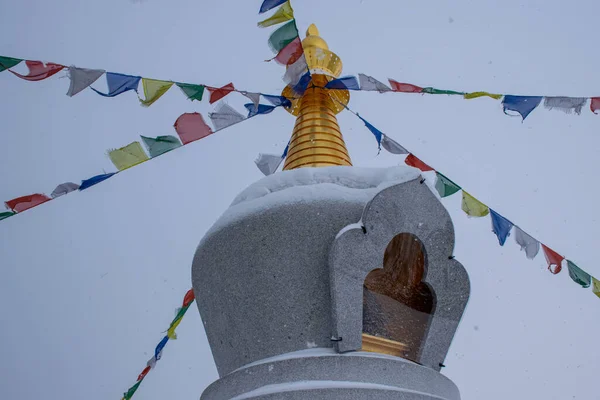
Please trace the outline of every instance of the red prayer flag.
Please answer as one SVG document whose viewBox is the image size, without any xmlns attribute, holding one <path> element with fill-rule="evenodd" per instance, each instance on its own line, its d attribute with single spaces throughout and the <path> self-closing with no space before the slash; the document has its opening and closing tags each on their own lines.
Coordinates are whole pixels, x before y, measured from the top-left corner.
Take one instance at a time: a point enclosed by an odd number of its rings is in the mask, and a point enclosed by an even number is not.
<svg viewBox="0 0 600 400">
<path fill-rule="evenodd" d="M 145 378 L 145 377 L 150 370 L 151 368 L 150 366 L 146 366 L 142 372 L 140 374 L 137 379 L 137 381 L 140 381 Z"/>
<path fill-rule="evenodd" d="M 193 289 L 190 289 L 186 294 L 184 297 L 183 303 L 183 307 L 189 306 L 194 300 L 195 296 L 194 295 Z"/>
<path fill-rule="evenodd" d="M 553 250 L 542 244 L 542 246 L 546 260 L 548 264 L 548 270 L 553 274 L 558 274 L 562 269 L 562 262 L 564 259 L 564 257 L 560 255 Z M 554 264 L 554 269 L 552 268 Z"/>
<path fill-rule="evenodd" d="M 405 158 L 405 163 L 410 166 L 417 168 L 424 172 L 430 171 L 434 171 L 434 169 L 422 161 L 411 153 Z"/>
<path fill-rule="evenodd" d="M 421 93 L 424 89 L 418 86 L 406 83 L 401 83 L 391 79 L 388 79 L 390 83 L 392 90 L 397 92 L 414 93 Z"/>
<path fill-rule="evenodd" d="M 223 98 L 231 92 L 235 90 L 234 85 L 231 83 L 228 84 L 220 88 L 206 87 L 207 91 L 208 89 L 211 94 L 210 96 L 209 103 L 211 104 Z"/>
<path fill-rule="evenodd" d="M 175 121 L 174 127 L 181 140 L 184 145 L 191 142 L 201 139 L 213 133 L 209 125 L 207 125 L 200 113 L 184 113 Z"/>
<path fill-rule="evenodd" d="M 29 70 L 29 75 L 22 75 L 11 70 L 8 70 L 18 77 L 30 81 L 39 81 L 47 78 L 57 73 L 65 67 L 59 64 L 51 63 L 44 63 L 40 61 L 33 61 L 27 60 L 26 64 Z"/>
<path fill-rule="evenodd" d="M 274 59 L 277 63 L 284 65 L 291 65 L 301 57 L 303 53 L 303 49 L 301 41 L 299 37 L 297 37 L 280 51 Z"/>
<path fill-rule="evenodd" d="M 5 203 L 7 207 L 18 213 L 26 210 L 41 204 L 52 199 L 43 194 L 33 194 L 31 195 L 24 196 L 10 200 Z"/>
<path fill-rule="evenodd" d="M 596 111 L 596 110 L 600 110 L 600 97 L 592 97 L 591 100 L 590 108 L 593 113 L 597 114 Z"/>
</svg>

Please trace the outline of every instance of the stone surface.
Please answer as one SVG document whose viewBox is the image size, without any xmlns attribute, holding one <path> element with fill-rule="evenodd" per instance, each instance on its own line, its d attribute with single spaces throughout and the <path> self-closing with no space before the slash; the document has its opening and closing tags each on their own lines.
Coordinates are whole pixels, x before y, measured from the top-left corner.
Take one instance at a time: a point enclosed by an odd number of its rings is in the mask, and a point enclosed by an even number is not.
<svg viewBox="0 0 600 400">
<path fill-rule="evenodd" d="M 450 380 L 434 370 L 400 358 L 363 352 L 339 354 L 332 349 L 312 349 L 278 356 L 260 361 L 239 369 L 210 385 L 202 395 L 201 400 L 280 399 L 322 399 L 343 400 L 366 399 L 373 400 L 459 400 L 460 396 L 457 388 Z"/>
</svg>

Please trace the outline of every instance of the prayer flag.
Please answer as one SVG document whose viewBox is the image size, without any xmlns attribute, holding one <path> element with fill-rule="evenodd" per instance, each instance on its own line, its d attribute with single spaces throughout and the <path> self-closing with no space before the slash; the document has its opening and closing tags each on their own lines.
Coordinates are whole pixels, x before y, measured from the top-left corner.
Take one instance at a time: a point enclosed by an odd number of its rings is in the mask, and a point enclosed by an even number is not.
<svg viewBox="0 0 600 400">
<path fill-rule="evenodd" d="M 170 89 L 174 82 L 168 81 L 155 80 L 155 79 L 142 78 L 142 82 L 145 100 L 140 99 L 141 104 L 146 107 L 148 107 L 161 97 L 165 93 Z"/>
<path fill-rule="evenodd" d="M 270 175 L 276 172 L 276 171 L 284 159 L 281 155 L 269 154 L 264 154 L 260 153 L 258 157 L 255 161 L 255 163 L 261 172 L 266 176 Z"/>
<path fill-rule="evenodd" d="M 252 102 L 255 107 L 258 107 L 260 100 L 261 93 L 255 93 L 243 91 L 242 90 L 241 94 L 249 98 Z"/>
<path fill-rule="evenodd" d="M 456 95 L 462 95 L 466 94 L 464 92 L 460 92 L 448 90 L 444 90 L 436 89 L 431 87 L 427 87 L 422 89 L 422 93 L 433 94 L 437 94 Z"/>
<path fill-rule="evenodd" d="M 203 138 L 213 133 L 212 129 L 210 127 L 204 120 L 201 114 L 197 113 L 184 113 L 175 121 L 174 127 L 181 141 L 184 145 Z"/>
<path fill-rule="evenodd" d="M 594 97 L 592 98 L 591 99 L 590 108 L 593 113 L 597 114 L 596 111 L 596 110 L 600 110 L 600 97 Z"/>
<path fill-rule="evenodd" d="M 270 105 L 258 104 L 257 106 L 252 103 L 249 103 L 244 105 L 248 110 L 248 118 L 252 117 L 259 114 L 267 114 L 273 111 L 276 107 Z"/>
<path fill-rule="evenodd" d="M 80 68 L 72 66 L 68 68 L 68 75 L 70 79 L 70 85 L 67 94 L 67 96 L 71 97 L 77 94 L 92 84 L 101 76 L 105 73 L 105 70 L 95 69 Z"/>
<path fill-rule="evenodd" d="M 195 295 L 193 289 L 189 289 L 186 293 L 183 300 L 182 305 L 183 307 L 187 307 L 188 306 L 194 301 L 195 297 Z"/>
<path fill-rule="evenodd" d="M 523 121 L 540 103 L 543 97 L 539 96 L 521 96 L 505 95 L 502 102 L 504 113 L 508 115 L 507 110 L 509 111 L 516 112 L 521 115 Z"/>
<path fill-rule="evenodd" d="M 125 394 L 124 392 L 123 399 L 121 400 L 130 400 L 133 396 L 139 387 L 139 386 L 141 383 L 141 381 L 137 381 Z"/>
<path fill-rule="evenodd" d="M 159 343 L 156 347 L 155 350 L 155 358 L 156 360 L 160 360 L 162 351 L 164 348 L 169 339 L 168 336 L 165 336 Z"/>
<path fill-rule="evenodd" d="M 52 63 L 44 63 L 40 61 L 35 61 L 27 60 L 26 63 L 29 71 L 28 75 L 22 75 L 11 70 L 9 71 L 19 78 L 30 81 L 39 81 L 47 78 L 61 71 L 64 67 L 63 65 Z"/>
<path fill-rule="evenodd" d="M 291 86 L 293 87 L 297 85 L 305 74 L 309 71 L 305 56 L 303 55 L 292 64 L 287 66 L 286 71 L 284 75 L 283 80 Z"/>
<path fill-rule="evenodd" d="M 405 163 L 410 166 L 417 168 L 424 172 L 431 171 L 435 170 L 434 169 L 422 161 L 414 155 L 411 153 L 405 158 Z"/>
<path fill-rule="evenodd" d="M 294 19 L 294 15 L 289 1 L 285 1 L 281 7 L 270 17 L 256 24 L 260 27 L 266 27 L 274 25 L 288 21 Z"/>
<path fill-rule="evenodd" d="M 151 369 L 151 367 L 150 366 L 146 366 L 142 372 L 140 374 L 137 379 L 139 381 L 143 380 L 147 374 Z"/>
<path fill-rule="evenodd" d="M 383 83 L 370 76 L 360 73 L 359 75 L 360 90 L 369 91 L 377 91 L 381 93 L 391 91 L 392 89 Z"/>
<path fill-rule="evenodd" d="M 286 2 L 288 0 L 264 0 L 264 1 L 261 6 L 259 13 L 263 13 L 272 9 Z"/>
<path fill-rule="evenodd" d="M 395 141 L 386 135 L 384 133 L 382 136 L 381 144 L 384 149 L 393 154 L 409 154 L 409 151 L 405 149 L 405 148 Z"/>
<path fill-rule="evenodd" d="M 283 25 L 273 32 L 269 38 L 268 42 L 271 49 L 277 54 L 298 37 L 298 33 L 294 19 L 293 20 Z"/>
<path fill-rule="evenodd" d="M 291 107 L 291 104 L 292 105 L 290 100 L 283 96 L 267 95 L 262 95 L 263 97 L 273 105 L 277 107 L 280 106 L 287 107 Z"/>
<path fill-rule="evenodd" d="M 600 281 L 593 277 L 592 276 L 593 287 L 592 289 L 594 294 L 596 294 L 600 299 Z"/>
<path fill-rule="evenodd" d="M 16 214 L 15 212 L 9 211 L 7 212 L 0 212 L 0 220 L 2 220 L 10 217 Z"/>
<path fill-rule="evenodd" d="M 329 81 L 325 86 L 325 88 L 330 89 L 337 89 L 356 90 L 360 90 L 359 83 L 357 79 L 353 76 L 348 76 Z"/>
<path fill-rule="evenodd" d="M 489 208 L 478 200 L 465 191 L 463 189 L 462 204 L 461 209 L 469 216 L 472 217 L 483 217 L 489 214 Z"/>
<path fill-rule="evenodd" d="M 220 88 L 206 87 L 209 91 L 211 94 L 210 93 L 209 103 L 212 104 L 228 95 L 230 93 L 235 90 L 234 86 L 230 81 L 230 83 Z"/>
<path fill-rule="evenodd" d="M 482 91 L 478 91 L 478 92 L 465 93 L 464 96 L 465 99 L 472 99 L 481 97 L 485 96 L 498 100 L 502 98 L 502 94 L 494 94 Z"/>
<path fill-rule="evenodd" d="M 424 88 L 422 88 L 418 86 L 406 83 L 401 83 L 391 79 L 388 79 L 391 86 L 392 90 L 396 92 L 415 93 L 421 93 L 423 89 Z"/>
<path fill-rule="evenodd" d="M 122 171 L 149 160 L 149 158 L 144 151 L 140 143 L 136 141 L 131 143 L 128 145 L 119 149 L 113 150 L 109 152 L 109 157 L 116 168 L 120 171 Z"/>
<path fill-rule="evenodd" d="M 448 178 L 442 174 L 436 171 L 436 180 L 435 187 L 439 194 L 441 198 L 449 196 L 455 193 L 462 188 L 456 184 Z"/>
<path fill-rule="evenodd" d="M 292 89 L 293 93 L 299 96 L 302 96 L 305 92 L 312 79 L 310 72 L 307 71 L 300 79 L 297 84 L 292 87 Z"/>
<path fill-rule="evenodd" d="M 591 283 L 591 276 L 587 273 L 578 267 L 576 264 L 569 260 L 567 260 L 568 269 L 569 275 L 574 282 L 580 285 L 584 288 L 590 287 Z"/>
<path fill-rule="evenodd" d="M 211 120 L 217 131 L 225 128 L 240 122 L 245 119 L 243 115 L 239 113 L 229 105 L 225 103 L 220 103 L 218 107 L 216 112 L 209 113 L 209 117 Z"/>
<path fill-rule="evenodd" d="M 176 148 L 181 147 L 181 142 L 176 137 L 169 135 L 164 136 L 158 136 L 155 138 L 153 138 L 142 136 L 141 137 L 149 153 L 151 158 L 157 157 Z"/>
<path fill-rule="evenodd" d="M 19 63 L 24 60 L 13 58 L 0 56 L 0 72 L 13 67 L 19 64 Z"/>
<path fill-rule="evenodd" d="M 103 181 L 111 177 L 117 173 L 115 172 L 111 173 L 110 173 L 98 175 L 88 179 L 82 181 L 80 186 L 78 191 L 82 191 Z"/>
<path fill-rule="evenodd" d="M 541 244 L 542 248 L 544 252 L 545 257 L 548 264 L 548 270 L 553 274 L 558 274 L 562 269 L 562 262 L 564 259 L 564 257 L 560 255 L 553 250 L 546 246 L 547 245 Z"/>
<path fill-rule="evenodd" d="M 570 114 L 574 111 L 577 115 L 581 114 L 582 107 L 587 103 L 587 98 L 563 97 L 544 97 L 544 107 L 550 110 L 557 109 L 566 113 Z"/>
<path fill-rule="evenodd" d="M 298 60 L 303 54 L 303 49 L 301 39 L 297 37 L 280 51 L 274 59 L 277 63 L 284 65 L 288 65 L 292 64 Z"/>
<path fill-rule="evenodd" d="M 379 151 L 381 149 L 381 145 L 383 134 L 383 133 L 376 128 L 367 121 L 358 115 L 357 115 L 371 132 L 375 137 L 377 141 Z"/>
<path fill-rule="evenodd" d="M 34 207 L 51 200 L 52 199 L 44 194 L 32 194 L 13 199 L 5 202 L 6 206 L 15 212 L 19 213 Z"/>
<path fill-rule="evenodd" d="M 515 226 L 515 240 L 520 246 L 520 250 L 524 250 L 528 259 L 534 259 L 537 254 L 538 254 L 539 250 L 540 243 L 534 238 L 526 233 L 520 228 L 517 226 Z"/>
<path fill-rule="evenodd" d="M 510 232 L 514 224 L 499 214 L 494 211 L 495 210 L 490 209 L 490 212 L 492 224 L 492 230 L 496 235 L 498 239 L 500 246 L 504 245 L 507 238 L 510 234 Z"/>
<path fill-rule="evenodd" d="M 187 97 L 188 99 L 192 101 L 194 100 L 201 101 L 202 99 L 205 87 L 204 85 L 200 85 L 181 83 L 177 83 L 177 85 Z"/>
<path fill-rule="evenodd" d="M 133 90 L 137 92 L 138 87 L 141 76 L 136 76 L 126 75 L 117 73 L 107 72 L 106 77 L 108 89 L 108 93 L 103 93 L 92 87 L 95 92 L 105 97 L 114 97 L 123 93 L 127 91 Z"/>
<path fill-rule="evenodd" d="M 79 185 L 75 183 L 71 182 L 67 182 L 58 185 L 51 194 L 51 197 L 54 198 L 62 196 L 78 189 L 79 189 Z"/>
</svg>

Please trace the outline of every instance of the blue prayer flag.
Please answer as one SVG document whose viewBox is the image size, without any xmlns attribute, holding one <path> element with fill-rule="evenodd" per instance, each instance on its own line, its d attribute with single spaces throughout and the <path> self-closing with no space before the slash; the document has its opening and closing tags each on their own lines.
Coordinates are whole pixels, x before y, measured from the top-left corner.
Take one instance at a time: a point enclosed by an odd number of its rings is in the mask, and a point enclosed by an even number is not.
<svg viewBox="0 0 600 400">
<path fill-rule="evenodd" d="M 279 106 L 290 107 L 292 105 L 290 100 L 283 96 L 267 95 L 262 95 L 263 97 L 273 105 L 277 107 Z"/>
<path fill-rule="evenodd" d="M 508 237 L 513 226 L 513 223 L 508 220 L 494 211 L 494 210 L 490 209 L 490 213 L 492 222 L 492 226 L 493 232 L 497 235 L 499 242 L 500 246 L 504 245 L 507 238 Z"/>
<path fill-rule="evenodd" d="M 115 172 L 111 173 L 98 175 L 88 179 L 82 181 L 80 186 L 79 187 L 79 191 L 80 191 L 84 190 L 101 182 L 113 176 L 117 172 Z"/>
<path fill-rule="evenodd" d="M 348 77 L 344 77 L 332 80 L 326 84 L 325 88 L 332 89 L 341 89 L 356 90 L 360 90 L 359 83 L 355 76 L 349 76 Z"/>
<path fill-rule="evenodd" d="M 141 78 L 140 76 L 133 76 L 116 73 L 107 72 L 106 75 L 108 90 L 107 94 L 102 93 L 97 90 L 92 88 L 95 92 L 105 97 L 114 97 L 127 91 L 132 90 L 137 91 L 138 86 Z"/>
<path fill-rule="evenodd" d="M 539 96 L 521 96 L 505 95 L 503 101 L 502 101 L 504 113 L 508 115 L 506 112 L 507 110 L 511 111 L 515 111 L 521 115 L 523 121 L 540 103 L 543 97 Z"/>
<path fill-rule="evenodd" d="M 169 339 L 168 336 L 165 336 L 159 343 L 156 347 L 155 350 L 155 358 L 156 360 L 160 360 L 162 351 Z"/>
<path fill-rule="evenodd" d="M 282 155 L 282 159 L 286 159 L 284 158 L 286 157 L 288 153 L 289 147 L 290 142 L 288 142 L 288 144 L 286 146 Z"/>
<path fill-rule="evenodd" d="M 273 111 L 273 110 L 277 107 L 268 105 L 260 104 L 256 105 L 252 103 L 248 103 L 244 105 L 248 110 L 249 111 L 248 115 L 248 118 L 252 117 L 258 114 L 267 114 Z"/>
<path fill-rule="evenodd" d="M 383 133 L 376 128 L 364 119 L 358 115 L 358 116 L 363 122 L 368 129 L 372 132 L 376 139 L 378 143 L 378 147 L 380 151 L 381 149 L 381 144 Z"/>
<path fill-rule="evenodd" d="M 312 79 L 311 76 L 310 72 L 306 72 L 300 79 L 297 84 L 293 86 L 293 92 L 300 96 L 303 95 Z"/>
<path fill-rule="evenodd" d="M 261 6 L 259 13 L 261 14 L 270 10 L 284 3 L 289 0 L 264 0 L 264 1 Z"/>
</svg>

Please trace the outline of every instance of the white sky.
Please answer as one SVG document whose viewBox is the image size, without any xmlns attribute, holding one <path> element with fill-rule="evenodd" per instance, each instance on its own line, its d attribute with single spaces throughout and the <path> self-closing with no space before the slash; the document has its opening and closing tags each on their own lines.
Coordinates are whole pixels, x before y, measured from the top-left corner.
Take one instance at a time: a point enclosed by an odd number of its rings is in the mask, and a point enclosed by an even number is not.
<svg viewBox="0 0 600 400">
<path fill-rule="evenodd" d="M 0 327 L 0 398 L 116 399 L 131 386 L 168 326 L 190 282 L 190 266 L 197 243 L 238 192 L 262 176 L 252 162 L 259 152 L 282 152 L 295 120 L 280 108 L 268 116 L 260 116 L 123 173 L 85 192 L 75 193 L 0 222 Z M 596 23 L 600 10 L 598 1 L 481 1 L 397 2 L 378 0 L 296 0 L 294 6 L 301 31 L 314 21 L 332 49 L 343 58 L 346 74 L 366 73 L 384 81 L 387 77 L 424 86 L 468 91 L 485 90 L 511 94 L 590 96 L 599 95 Z M 525 122 L 503 115 L 499 102 L 486 98 L 467 101 L 458 97 L 352 92 L 351 108 L 487 204 L 594 275 L 600 276 L 596 255 L 599 233 L 596 210 L 600 118 L 585 109 L 580 117 L 538 107 Z M 490 219 L 468 219 L 460 210 L 460 195 L 443 200 L 454 219 L 457 237 L 455 254 L 471 276 L 472 296 L 443 370 L 459 386 L 464 400 L 497 400 L 509 398 L 588 399 L 598 397 L 594 384 L 600 364 L 597 349 L 600 299 L 571 282 L 565 270 L 556 277 L 546 271 L 542 254 L 529 262 L 511 237 L 502 249 L 490 229 Z M 156 0 L 84 2 L 80 1 L 0 0 L 0 54 L 172 80 L 221 86 L 232 80 L 238 89 L 276 93 L 282 89 L 283 67 L 262 62 L 272 56 L 266 42 L 271 30 L 257 28 L 259 1 Z M 172 125 L 182 112 L 209 111 L 208 101 L 190 103 L 176 87 L 148 109 L 140 106 L 133 91 L 109 100 L 87 90 L 73 98 L 65 96 L 69 79 L 56 77 L 40 82 L 25 82 L 6 72 L 0 74 L 2 135 L 0 200 L 37 192 L 50 193 L 56 184 L 114 170 L 105 152 L 146 136 L 175 134 Z M 192 308 L 178 329 L 179 340 L 167 344 L 163 357 L 135 394 L 137 399 L 195 399 L 217 376 L 196 307 Z M 374 138 L 353 115 L 344 112 L 338 116 L 355 166 L 396 166 L 402 158 L 377 153 Z M 234 93 L 225 99 L 240 111 L 247 99 Z"/>
</svg>

